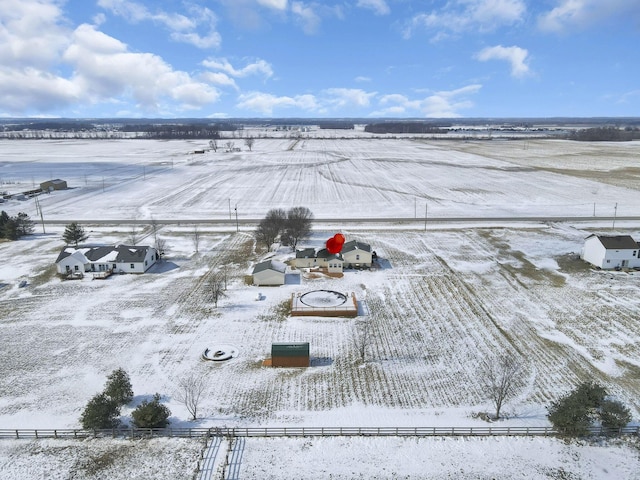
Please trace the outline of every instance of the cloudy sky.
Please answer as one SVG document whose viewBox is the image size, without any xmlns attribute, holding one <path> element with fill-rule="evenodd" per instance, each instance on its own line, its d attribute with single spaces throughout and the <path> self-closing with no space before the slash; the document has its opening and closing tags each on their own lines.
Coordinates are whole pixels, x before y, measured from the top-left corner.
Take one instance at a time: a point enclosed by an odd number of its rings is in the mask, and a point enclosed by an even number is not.
<svg viewBox="0 0 640 480">
<path fill-rule="evenodd" d="M 123 0 L 0 0 L 0 116 L 103 117 L 472 117 L 640 116 L 640 0 Z"/>
</svg>

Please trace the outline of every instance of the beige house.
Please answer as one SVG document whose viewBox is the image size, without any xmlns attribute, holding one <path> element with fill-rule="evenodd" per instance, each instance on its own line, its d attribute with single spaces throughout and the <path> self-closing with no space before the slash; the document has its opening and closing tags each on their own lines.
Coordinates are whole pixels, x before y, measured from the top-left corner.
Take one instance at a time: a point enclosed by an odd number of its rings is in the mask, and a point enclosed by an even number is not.
<svg viewBox="0 0 640 480">
<path fill-rule="evenodd" d="M 344 268 L 370 268 L 372 265 L 373 256 L 370 244 L 368 244 L 354 240 L 344 243 L 341 253 L 344 259 Z"/>
<path fill-rule="evenodd" d="M 273 260 L 269 260 L 256 264 L 252 272 L 253 280 L 253 284 L 257 286 L 277 286 L 286 284 L 285 283 L 286 264 Z"/>
</svg>

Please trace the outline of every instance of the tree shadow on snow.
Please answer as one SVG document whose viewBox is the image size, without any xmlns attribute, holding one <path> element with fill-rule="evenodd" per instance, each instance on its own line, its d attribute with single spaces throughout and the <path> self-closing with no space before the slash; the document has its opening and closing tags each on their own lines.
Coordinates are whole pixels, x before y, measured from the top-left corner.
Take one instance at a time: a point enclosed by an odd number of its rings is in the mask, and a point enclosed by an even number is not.
<svg viewBox="0 0 640 480">
<path fill-rule="evenodd" d="M 329 357 L 312 357 L 310 360 L 310 366 L 312 367 L 316 367 L 329 366 L 333 364 L 333 359 Z"/>
</svg>

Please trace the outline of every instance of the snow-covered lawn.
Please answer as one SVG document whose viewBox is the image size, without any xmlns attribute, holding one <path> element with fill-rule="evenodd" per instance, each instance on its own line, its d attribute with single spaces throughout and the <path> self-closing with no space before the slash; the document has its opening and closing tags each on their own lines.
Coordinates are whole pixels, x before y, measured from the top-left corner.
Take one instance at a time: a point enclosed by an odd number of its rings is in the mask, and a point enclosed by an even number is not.
<svg viewBox="0 0 640 480">
<path fill-rule="evenodd" d="M 124 419 L 135 405 L 159 392 L 171 410 L 173 426 L 462 426 L 487 425 L 475 414 L 491 410 L 477 375 L 477 363 L 504 350 L 520 357 L 528 368 L 527 386 L 507 407 L 501 425 L 546 425 L 546 406 L 581 380 L 595 379 L 632 409 L 635 420 L 640 412 L 640 345 L 638 331 L 640 272 L 594 272 L 576 257 L 586 235 L 610 230 L 610 225 L 596 224 L 536 224 L 415 228 L 335 226 L 348 238 L 369 242 L 384 262 L 378 271 L 347 271 L 342 279 L 303 274 L 301 284 L 271 288 L 247 286 L 243 278 L 261 256 L 247 227 L 239 232 L 201 225 L 197 254 L 191 225 L 161 227 L 159 235 L 167 242 L 168 258 L 145 275 L 116 275 L 104 280 L 60 281 L 52 265 L 61 247 L 63 226 L 51 226 L 24 240 L 0 245 L 0 428 L 75 428 L 85 403 L 103 388 L 107 373 L 121 366 L 131 375 L 135 401 L 123 411 Z M 260 217 L 272 207 L 308 206 L 318 218 L 411 216 L 426 200 L 437 215 L 590 214 L 594 202 L 619 202 L 619 212 L 640 204 L 638 191 L 590 179 L 584 169 L 576 175 L 517 165 L 506 145 L 491 157 L 482 143 L 474 154 L 468 144 L 325 139 L 304 141 L 258 140 L 252 153 L 191 155 L 198 142 L 2 142 L 3 188 L 11 190 L 53 177 L 67 179 L 72 189 L 40 197 L 46 219 L 174 219 L 229 218 L 229 204 L 248 217 Z M 238 478 L 329 478 L 377 478 L 428 478 L 562 478 L 561 468 L 582 478 L 632 478 L 639 465 L 638 450 L 628 446 L 567 445 L 555 439 L 247 439 Z M 134 442 L 99 440 L 74 443 L 73 441 L 0 442 L 0 466 L 14 464 L 44 472 L 53 452 L 60 452 L 61 479 L 83 458 L 126 445 L 145 445 L 134 455 L 161 458 L 172 442 L 179 442 L 165 474 L 140 473 L 138 478 L 190 478 L 176 473 L 187 462 L 193 472 L 202 446 L 181 440 Z M 317 290 L 354 292 L 365 315 L 356 318 L 286 317 L 283 306 L 294 294 Z M 311 342 L 311 369 L 270 369 L 261 367 L 273 341 Z M 200 420 L 189 423 L 186 409 L 174 397 L 178 380 L 191 371 L 207 376 L 209 382 Z M 91 242 L 126 243 L 132 227 L 87 225 Z M 224 267 L 228 278 L 227 295 L 215 309 L 207 289 L 207 274 Z M 358 322 L 368 322 L 373 338 L 363 362 L 353 344 Z M 238 354 L 226 362 L 202 361 L 202 352 L 217 345 L 232 345 Z M 338 230 L 320 222 L 303 246 L 319 247 Z M 631 151 L 608 143 L 613 170 L 632 165 Z M 32 202 L 9 201 L 2 208 L 11 214 L 24 210 L 37 219 Z M 571 152 L 574 143 L 540 141 L 536 148 Z M 639 225 L 618 222 L 619 231 L 640 239 Z M 274 257 L 286 261 L 293 253 L 281 248 Z M 130 472 L 140 462 L 121 460 Z M 139 468 L 161 468 L 151 459 Z M 280 465 L 269 466 L 271 455 L 280 459 Z M 500 451 L 511 460 L 499 464 Z"/>
</svg>

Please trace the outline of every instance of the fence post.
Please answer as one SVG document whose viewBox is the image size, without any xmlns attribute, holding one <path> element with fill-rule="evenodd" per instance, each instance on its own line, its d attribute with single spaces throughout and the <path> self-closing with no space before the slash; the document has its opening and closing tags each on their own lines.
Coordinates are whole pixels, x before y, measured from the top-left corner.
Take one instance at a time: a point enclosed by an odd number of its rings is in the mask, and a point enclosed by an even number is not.
<svg viewBox="0 0 640 480">
<path fill-rule="evenodd" d="M 38 430 L 36 429 L 34 430 L 35 434 L 35 438 L 37 439 L 39 438 L 38 435 Z"/>
<path fill-rule="evenodd" d="M 19 437 L 19 433 L 17 429 L 15 431 L 16 435 L 16 439 L 20 438 Z"/>
</svg>

